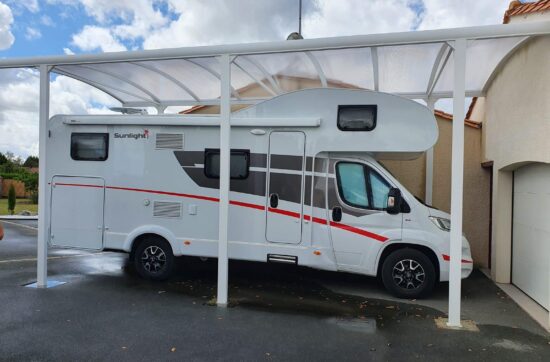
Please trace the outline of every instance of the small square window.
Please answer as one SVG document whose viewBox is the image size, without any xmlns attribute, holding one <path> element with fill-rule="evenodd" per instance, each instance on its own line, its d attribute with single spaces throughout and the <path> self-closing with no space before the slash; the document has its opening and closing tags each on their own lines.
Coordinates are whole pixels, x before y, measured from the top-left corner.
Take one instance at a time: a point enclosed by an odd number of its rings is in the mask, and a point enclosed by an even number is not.
<svg viewBox="0 0 550 362">
<path fill-rule="evenodd" d="M 230 163 L 230 179 L 246 179 L 249 173 L 250 151 L 248 150 L 231 150 Z M 207 177 L 219 179 L 220 175 L 220 149 L 205 149 L 205 159 L 204 172 Z"/>
<path fill-rule="evenodd" d="M 340 105 L 338 109 L 338 116 L 337 125 L 340 130 L 345 131 L 371 131 L 376 127 L 377 113 L 377 105 Z"/>
<path fill-rule="evenodd" d="M 72 160 L 87 161 L 105 161 L 108 157 L 109 133 L 71 133 L 71 148 L 70 152 Z"/>
</svg>

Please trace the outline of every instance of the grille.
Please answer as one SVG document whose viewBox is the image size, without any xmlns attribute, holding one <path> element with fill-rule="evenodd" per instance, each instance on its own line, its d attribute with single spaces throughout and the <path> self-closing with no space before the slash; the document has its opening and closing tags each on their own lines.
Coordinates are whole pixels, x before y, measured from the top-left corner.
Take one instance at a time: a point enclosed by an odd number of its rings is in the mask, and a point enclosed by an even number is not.
<svg viewBox="0 0 550 362">
<path fill-rule="evenodd" d="M 156 149 L 172 149 L 183 150 L 183 134 L 163 133 L 156 133 Z"/>
<path fill-rule="evenodd" d="M 154 201 L 153 210 L 153 214 L 155 217 L 176 218 L 181 217 L 181 203 L 175 202 L 168 202 Z"/>
</svg>

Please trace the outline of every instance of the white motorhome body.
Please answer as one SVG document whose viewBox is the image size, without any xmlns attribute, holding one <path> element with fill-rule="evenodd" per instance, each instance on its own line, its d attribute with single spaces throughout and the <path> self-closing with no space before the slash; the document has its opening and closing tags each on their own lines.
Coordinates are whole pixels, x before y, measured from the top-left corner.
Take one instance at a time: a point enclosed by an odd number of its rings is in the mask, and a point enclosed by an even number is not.
<svg viewBox="0 0 550 362">
<path fill-rule="evenodd" d="M 377 159 L 413 159 L 435 144 L 438 134 L 435 118 L 427 108 L 415 102 L 392 95 L 362 90 L 325 89 L 309 89 L 279 96 L 232 114 L 229 257 L 233 259 L 288 262 L 320 269 L 378 275 L 387 256 L 399 250 L 413 250 L 424 255 L 433 265 L 433 279 L 449 280 L 449 215 L 423 205 L 378 163 Z M 218 220 L 219 116 L 175 115 L 82 116 L 60 115 L 50 119 L 47 148 L 50 216 L 50 244 L 56 246 L 95 249 L 110 249 L 132 252 L 145 240 L 163 240 L 170 245 L 169 254 L 208 257 L 217 257 Z M 463 278 L 473 270 L 469 244 L 463 239 Z M 404 277 L 399 268 L 406 269 L 408 277 L 417 267 L 394 264 L 392 277 L 397 282 Z M 158 261 L 149 249 L 136 257 L 138 264 Z M 387 203 L 399 202 L 398 210 Z M 415 258 L 407 256 L 401 262 Z"/>
</svg>

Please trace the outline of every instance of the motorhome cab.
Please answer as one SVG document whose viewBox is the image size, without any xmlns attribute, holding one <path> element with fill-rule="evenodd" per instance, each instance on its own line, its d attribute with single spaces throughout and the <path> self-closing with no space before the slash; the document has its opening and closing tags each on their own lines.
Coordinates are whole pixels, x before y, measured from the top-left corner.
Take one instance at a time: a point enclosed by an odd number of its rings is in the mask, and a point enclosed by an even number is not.
<svg viewBox="0 0 550 362">
<path fill-rule="evenodd" d="M 386 288 L 395 295 L 408 298 L 428 295 L 437 281 L 449 279 L 449 215 L 418 202 L 377 160 L 415 158 L 434 145 L 438 135 L 436 120 L 427 108 L 415 102 L 389 94 L 360 90 L 328 89 L 310 89 L 282 95 L 232 114 L 229 257 L 243 260 L 290 263 L 326 270 L 349 272 L 381 277 Z M 118 250 L 130 253 L 138 274 L 151 279 L 163 279 L 169 276 L 175 256 L 217 257 L 220 150 L 219 152 L 219 116 L 162 115 L 154 116 L 62 116 L 54 116 L 49 123 L 48 153 L 50 224 L 49 242 L 52 246 Z M 462 276 L 467 277 L 473 268 L 468 241 L 463 238 Z"/>
</svg>

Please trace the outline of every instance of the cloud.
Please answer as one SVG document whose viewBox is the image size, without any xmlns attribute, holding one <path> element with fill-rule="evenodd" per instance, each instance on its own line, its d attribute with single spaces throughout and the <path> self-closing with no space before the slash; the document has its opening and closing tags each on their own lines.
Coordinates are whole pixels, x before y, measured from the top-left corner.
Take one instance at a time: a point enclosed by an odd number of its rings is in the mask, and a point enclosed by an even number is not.
<svg viewBox="0 0 550 362">
<path fill-rule="evenodd" d="M 100 51 L 117 51 L 143 48 L 147 49 L 171 47 L 282 40 L 291 32 L 298 29 L 298 0 L 259 1 L 253 0 L 47 0 L 47 4 L 57 4 L 60 16 L 71 16 L 77 8 L 84 11 L 88 17 L 81 17 L 88 22 L 71 37 L 71 45 L 63 48 L 64 54 L 72 54 L 74 49 L 85 52 Z M 305 0 L 303 12 L 303 35 L 308 38 L 443 28 L 501 23 L 503 14 L 510 0 L 481 1 L 477 0 L 348 0 L 344 1 L 328 0 Z M 11 150 L 21 156 L 37 153 L 38 127 L 38 80 L 35 73 L 26 71 L 0 71 L 0 135 L 0 151 Z M 51 81 L 51 114 L 62 113 L 108 113 L 108 107 L 119 103 L 107 95 L 87 85 L 63 76 L 59 76 Z M 0 0 L 0 49 L 10 48 L 14 40 L 11 30 L 14 21 L 12 10 L 23 9 L 34 13 L 40 9 L 38 1 Z M 436 104 L 449 112 L 452 108 L 449 101 L 443 101 Z M 51 26 L 51 19 L 42 14 L 40 24 Z"/>
<path fill-rule="evenodd" d="M 39 83 L 38 72 L 18 69 L 16 70 L 0 70 L 0 77 L 0 122 L 0 152 L 10 151 L 24 158 L 30 155 L 38 155 L 38 117 Z M 61 114 L 87 114 L 110 113 L 108 107 L 120 105 L 118 101 L 98 90 L 79 81 L 63 76 L 58 76 L 50 82 L 51 96 L 50 115 Z"/>
<path fill-rule="evenodd" d="M 31 27 L 27 27 L 25 34 L 25 38 L 28 40 L 34 40 L 38 39 L 42 37 L 42 34 L 39 29 Z"/>
<path fill-rule="evenodd" d="M 422 15 L 422 20 L 418 28 L 422 30 L 427 29 L 433 29 L 496 24 L 502 23 L 503 15 L 509 4 L 510 0 L 494 0 L 490 1 L 468 0 L 457 1 L 455 0 L 423 0 L 425 11 Z"/>
<path fill-rule="evenodd" d="M 393 1 L 381 0 L 370 0 L 367 7 L 365 1 L 359 0 L 341 1 L 319 0 L 318 5 L 318 9 L 304 18 L 303 27 L 303 33 L 305 37 L 312 38 L 364 34 L 388 32 L 405 31 L 412 29 L 416 19 L 416 12 L 409 6 L 410 0 L 397 0 Z"/>
<path fill-rule="evenodd" d="M 69 48 L 68 47 L 64 47 L 63 50 L 64 54 L 69 55 L 73 55 L 75 54 L 74 51 L 73 51 Z"/>
<path fill-rule="evenodd" d="M 40 21 L 43 25 L 48 26 L 54 26 L 55 24 L 50 16 L 46 15 L 43 15 L 40 19 Z"/>
<path fill-rule="evenodd" d="M 298 2 L 291 0 L 267 1 L 245 0 L 231 1 L 215 0 L 208 2 L 197 0 L 183 1 L 169 1 L 170 6 L 174 13 L 178 15 L 176 19 L 171 21 L 167 26 L 149 34 L 144 39 L 143 48 L 147 49 L 167 47 L 249 42 L 273 40 L 283 40 L 291 32 L 297 30 Z M 315 9 L 315 4 L 306 2 L 305 10 L 309 12 Z"/>
<path fill-rule="evenodd" d="M 19 14 L 26 10 L 32 13 L 36 13 L 41 10 L 38 1 L 39 0 L 5 0 L 4 2 L 10 5 L 10 7 L 14 10 L 16 14 Z"/>
<path fill-rule="evenodd" d="M 0 1 L 0 50 L 4 50 L 10 48 L 14 42 L 15 38 L 11 32 L 11 26 L 13 22 L 13 16 L 10 7 Z"/>
<path fill-rule="evenodd" d="M 94 51 L 99 49 L 104 52 L 113 52 L 126 50 L 126 47 L 117 40 L 115 38 L 109 29 L 96 26 L 86 25 L 80 33 L 76 34 L 72 37 L 72 44 L 84 51 Z"/>
</svg>

